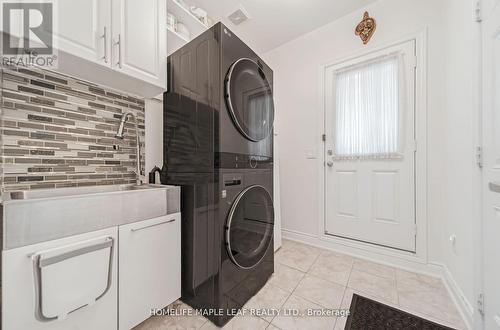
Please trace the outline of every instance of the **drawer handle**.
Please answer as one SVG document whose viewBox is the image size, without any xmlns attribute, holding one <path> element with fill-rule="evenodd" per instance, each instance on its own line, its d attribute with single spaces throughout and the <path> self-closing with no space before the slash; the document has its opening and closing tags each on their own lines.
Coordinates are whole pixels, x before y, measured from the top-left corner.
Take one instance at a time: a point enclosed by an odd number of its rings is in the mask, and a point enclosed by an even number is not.
<svg viewBox="0 0 500 330">
<path fill-rule="evenodd" d="M 168 220 L 154 224 L 149 225 L 137 228 L 132 228 L 131 231 L 134 232 L 140 231 L 146 229 L 153 227 L 154 227 L 165 224 L 170 223 L 175 221 L 175 219 L 172 219 Z"/>
</svg>

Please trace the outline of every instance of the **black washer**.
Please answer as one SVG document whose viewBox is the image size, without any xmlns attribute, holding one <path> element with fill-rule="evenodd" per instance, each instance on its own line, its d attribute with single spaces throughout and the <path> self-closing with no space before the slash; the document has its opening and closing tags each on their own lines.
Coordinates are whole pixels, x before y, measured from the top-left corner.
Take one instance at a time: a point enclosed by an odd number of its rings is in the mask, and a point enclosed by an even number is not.
<svg viewBox="0 0 500 330">
<path fill-rule="evenodd" d="M 268 191 L 263 187 L 259 185 L 252 185 L 242 191 L 235 199 L 229 212 L 226 229 L 226 246 L 230 259 L 239 267 L 245 269 L 250 269 L 258 265 L 264 257 L 273 238 L 274 226 L 274 214 L 272 198 Z"/>
</svg>

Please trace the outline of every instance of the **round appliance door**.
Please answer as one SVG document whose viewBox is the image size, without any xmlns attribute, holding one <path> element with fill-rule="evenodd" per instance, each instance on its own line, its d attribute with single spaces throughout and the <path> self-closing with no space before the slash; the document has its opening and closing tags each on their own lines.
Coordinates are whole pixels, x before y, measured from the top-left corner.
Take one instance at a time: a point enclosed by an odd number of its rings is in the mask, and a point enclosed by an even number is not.
<svg viewBox="0 0 500 330">
<path fill-rule="evenodd" d="M 255 61 L 247 58 L 242 58 L 232 64 L 225 79 L 225 96 L 228 108 L 232 118 L 237 128 L 243 136 L 252 141 L 257 142 L 268 137 L 273 127 L 274 115 L 274 106 L 272 89 L 266 77 L 264 72 Z"/>
<path fill-rule="evenodd" d="M 249 269 L 258 265 L 265 255 L 273 237 L 274 217 L 274 213 L 272 199 L 268 191 L 263 186 L 255 185 L 247 188 L 240 193 L 235 200 L 229 212 L 226 229 L 226 245 L 229 256 L 234 263 L 239 267 L 245 269 Z"/>
</svg>

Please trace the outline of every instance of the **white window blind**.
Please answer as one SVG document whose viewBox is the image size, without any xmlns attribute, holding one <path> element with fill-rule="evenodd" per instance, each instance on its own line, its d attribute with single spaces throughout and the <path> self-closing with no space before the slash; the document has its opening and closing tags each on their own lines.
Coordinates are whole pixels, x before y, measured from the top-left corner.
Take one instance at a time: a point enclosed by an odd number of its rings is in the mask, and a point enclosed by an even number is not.
<svg viewBox="0 0 500 330">
<path fill-rule="evenodd" d="M 401 55 L 394 54 L 340 70 L 335 73 L 335 139 L 334 143 L 335 159 L 362 159 L 401 158 L 401 145 L 402 127 L 401 122 L 402 106 L 401 93 L 403 81 L 400 71 L 401 61 Z"/>
</svg>

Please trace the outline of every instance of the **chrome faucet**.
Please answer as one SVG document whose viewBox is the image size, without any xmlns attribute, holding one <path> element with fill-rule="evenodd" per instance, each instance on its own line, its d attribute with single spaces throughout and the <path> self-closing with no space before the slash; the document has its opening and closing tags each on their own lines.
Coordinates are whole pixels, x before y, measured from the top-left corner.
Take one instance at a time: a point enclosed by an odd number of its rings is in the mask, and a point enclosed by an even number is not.
<svg viewBox="0 0 500 330">
<path fill-rule="evenodd" d="M 122 115 L 115 137 L 119 139 L 124 139 L 124 126 L 130 116 L 135 120 L 136 142 L 136 160 L 137 164 L 136 169 L 136 181 L 137 185 L 141 185 L 145 181 L 145 177 L 141 174 L 141 160 L 139 132 L 138 125 L 138 121 L 136 116 L 131 112 L 127 112 Z"/>
</svg>

